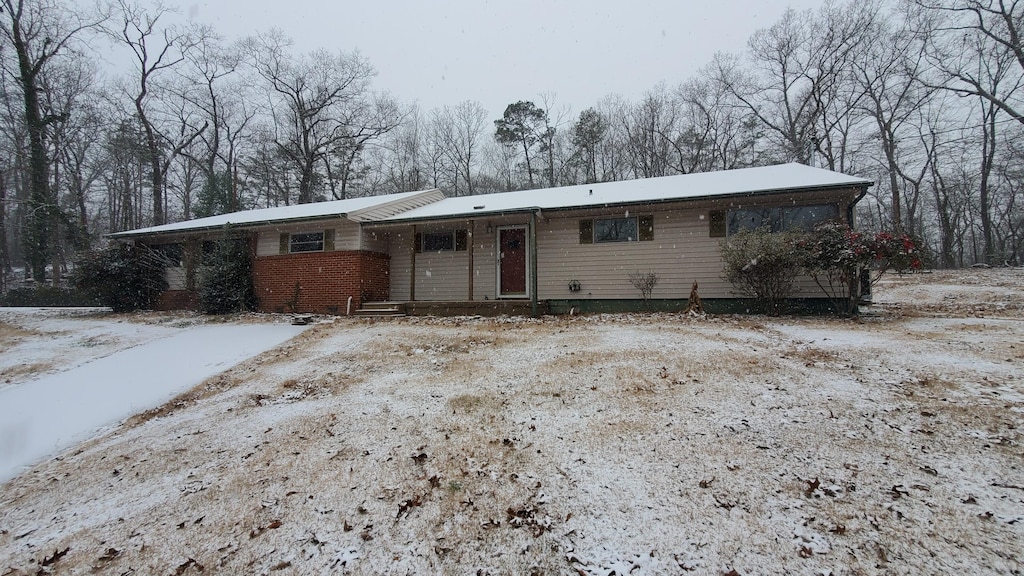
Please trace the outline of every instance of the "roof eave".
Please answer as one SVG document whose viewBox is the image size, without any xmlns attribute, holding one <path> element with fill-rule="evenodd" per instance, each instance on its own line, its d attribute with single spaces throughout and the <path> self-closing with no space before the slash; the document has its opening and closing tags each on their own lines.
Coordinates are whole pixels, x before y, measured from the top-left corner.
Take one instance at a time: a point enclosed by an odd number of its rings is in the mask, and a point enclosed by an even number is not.
<svg viewBox="0 0 1024 576">
<path fill-rule="evenodd" d="M 485 211 L 418 217 L 395 217 L 367 224 L 376 225 L 399 224 L 471 219 L 478 216 L 494 217 L 517 214 L 526 214 L 537 211 L 556 212 L 595 209 L 602 209 L 641 205 L 656 205 L 674 203 L 684 203 L 713 200 L 726 200 L 756 196 L 774 196 L 797 192 L 808 192 L 856 189 L 861 190 L 855 201 L 859 201 L 866 193 L 868 188 L 875 184 L 872 180 L 856 183 L 846 183 L 807 187 L 746 191 L 727 194 L 694 196 L 683 198 L 664 198 L 660 199 L 628 201 L 554 207 L 550 208 L 536 207 L 524 207 L 492 211 Z"/>
<path fill-rule="evenodd" d="M 156 237 L 192 234 L 226 229 L 233 230 L 241 230 L 276 225 L 284 225 L 322 220 L 341 219 L 349 219 L 346 213 L 340 214 L 310 216 L 286 219 L 278 219 L 262 221 L 241 223 L 236 224 L 229 222 L 223 224 L 198 227 L 192 227 L 173 230 L 151 231 L 141 231 L 137 232 L 129 231 L 104 234 L 104 238 L 117 239 L 125 239 L 145 237 Z"/>
</svg>

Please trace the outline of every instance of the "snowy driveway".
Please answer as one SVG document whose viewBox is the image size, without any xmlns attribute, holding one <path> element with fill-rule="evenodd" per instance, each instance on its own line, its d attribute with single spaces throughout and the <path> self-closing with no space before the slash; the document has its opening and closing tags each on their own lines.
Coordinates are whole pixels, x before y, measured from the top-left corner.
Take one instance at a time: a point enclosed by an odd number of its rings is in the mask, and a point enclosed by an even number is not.
<svg viewBox="0 0 1024 576">
<path fill-rule="evenodd" d="M 171 335 L 124 350 L 71 369 L 0 390 L 0 483 L 14 477 L 26 467 L 45 457 L 93 436 L 102 428 L 119 422 L 135 413 L 155 407 L 235 364 L 280 344 L 300 333 L 305 327 L 269 324 L 241 324 L 237 325 L 197 326 L 177 331 Z"/>
</svg>

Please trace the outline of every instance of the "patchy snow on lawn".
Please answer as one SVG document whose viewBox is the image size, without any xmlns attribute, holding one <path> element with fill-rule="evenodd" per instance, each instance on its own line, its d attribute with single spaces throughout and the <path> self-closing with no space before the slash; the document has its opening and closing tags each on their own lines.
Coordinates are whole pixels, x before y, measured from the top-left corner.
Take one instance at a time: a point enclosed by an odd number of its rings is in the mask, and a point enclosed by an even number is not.
<svg viewBox="0 0 1024 576">
<path fill-rule="evenodd" d="M 0 308 L 0 390 L 25 381 L 66 370 L 126 348 L 169 336 L 194 323 L 184 316 L 169 315 L 160 317 L 164 321 L 157 324 L 130 321 L 131 316 L 111 314 L 104 308 Z"/>
<path fill-rule="evenodd" d="M 83 330 L 107 337 L 106 347 L 135 345 L 88 362 L 89 353 L 76 356 L 75 350 L 66 348 L 66 338 L 35 338 L 35 345 L 16 346 L 0 354 L 0 358 L 21 354 L 26 347 L 37 354 L 71 365 L 63 371 L 0 389 L 0 482 L 12 477 L 24 466 L 94 435 L 97 429 L 114 424 L 136 413 L 153 408 L 239 362 L 278 344 L 301 332 L 303 328 L 286 325 L 248 325 L 194 326 L 188 329 L 152 328 L 130 323 L 124 324 L 90 320 Z M 60 332 L 74 331 L 73 316 L 60 322 L 66 329 Z M 21 322 L 22 330 L 34 330 L 32 322 Z M 49 327 L 52 334 L 52 322 L 44 322 Z"/>
<path fill-rule="evenodd" d="M 253 574 L 834 574 L 1012 574 L 1024 571 L 1024 463 L 1020 425 L 1024 404 L 1024 322 L 919 307 L 887 299 L 884 313 L 859 321 L 817 318 L 689 317 L 668 314 L 606 315 L 536 319 L 410 318 L 382 321 L 326 319 L 282 346 L 243 362 L 173 400 L 0 485 L 0 574 L 70 573 Z"/>
</svg>

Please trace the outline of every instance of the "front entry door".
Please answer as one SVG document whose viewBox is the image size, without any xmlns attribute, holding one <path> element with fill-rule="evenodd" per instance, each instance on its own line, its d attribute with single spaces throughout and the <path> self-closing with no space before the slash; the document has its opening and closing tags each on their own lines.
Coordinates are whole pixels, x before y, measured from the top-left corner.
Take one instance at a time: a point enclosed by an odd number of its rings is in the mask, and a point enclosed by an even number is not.
<svg viewBox="0 0 1024 576">
<path fill-rule="evenodd" d="M 527 283 L 527 236 L 525 227 L 504 227 L 498 229 L 499 259 L 499 297 L 524 297 L 528 296 Z"/>
</svg>

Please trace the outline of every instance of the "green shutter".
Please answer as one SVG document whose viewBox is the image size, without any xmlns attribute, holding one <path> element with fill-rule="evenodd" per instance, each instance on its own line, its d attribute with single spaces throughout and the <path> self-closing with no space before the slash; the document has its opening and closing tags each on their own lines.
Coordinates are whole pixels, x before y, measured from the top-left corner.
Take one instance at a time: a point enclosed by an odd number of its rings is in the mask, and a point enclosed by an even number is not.
<svg viewBox="0 0 1024 576">
<path fill-rule="evenodd" d="M 279 239 L 279 254 L 289 254 L 290 238 L 290 234 L 286 233 L 281 233 Z"/>
<path fill-rule="evenodd" d="M 463 229 L 455 230 L 455 251 L 466 251 L 468 246 L 468 239 L 467 230 Z"/>
<path fill-rule="evenodd" d="M 323 244 L 323 248 L 324 252 L 330 252 L 335 250 L 335 229 L 324 229 Z"/>
<path fill-rule="evenodd" d="M 726 222 L 726 212 L 723 210 L 713 210 L 709 212 L 709 237 L 726 237 L 727 233 Z"/>
<path fill-rule="evenodd" d="M 579 220 L 579 244 L 593 244 L 593 220 Z"/>
<path fill-rule="evenodd" d="M 654 219 L 653 215 L 642 215 L 638 217 L 638 227 L 639 225 L 638 237 L 639 241 L 654 241 L 654 233 L 653 229 Z"/>
<path fill-rule="evenodd" d="M 414 237 L 414 245 L 415 247 L 414 251 L 419 254 L 422 250 L 422 233 L 416 233 Z"/>
</svg>

